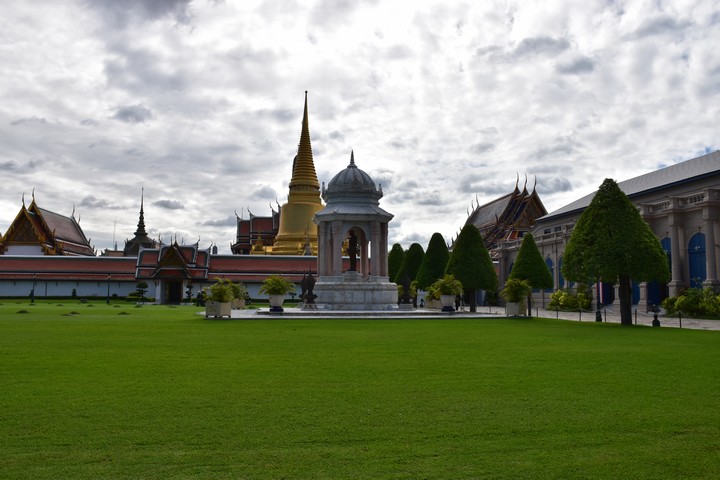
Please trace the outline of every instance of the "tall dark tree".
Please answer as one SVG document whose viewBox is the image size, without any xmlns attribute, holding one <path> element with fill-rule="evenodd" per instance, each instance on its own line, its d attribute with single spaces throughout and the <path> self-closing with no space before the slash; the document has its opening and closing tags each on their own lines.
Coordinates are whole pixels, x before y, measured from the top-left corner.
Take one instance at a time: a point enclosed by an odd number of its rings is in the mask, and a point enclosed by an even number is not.
<svg viewBox="0 0 720 480">
<path fill-rule="evenodd" d="M 395 277 L 395 283 L 399 283 L 402 277 L 406 274 L 411 282 L 415 280 L 423 260 L 425 253 L 421 245 L 417 243 L 413 243 L 405 253 L 403 261 Z"/>
<path fill-rule="evenodd" d="M 493 290 L 497 289 L 497 277 L 489 254 L 485 246 L 479 231 L 473 224 L 467 224 L 462 229 L 456 240 L 446 268 L 446 273 L 454 275 L 462 284 L 465 291 L 465 296 L 470 298 L 470 312 L 476 312 L 476 289 Z"/>
<path fill-rule="evenodd" d="M 399 243 L 395 243 L 392 247 L 388 255 L 388 274 L 390 281 L 394 281 L 401 266 L 403 262 L 405 255 L 405 251 Z"/>
<path fill-rule="evenodd" d="M 434 233 L 431 238 L 426 251 L 421 265 L 416 278 L 419 289 L 425 290 L 437 280 L 442 278 L 450 256 L 448 248 L 444 238 L 440 233 Z"/>
<path fill-rule="evenodd" d="M 580 217 L 574 228 L 563 257 L 562 273 L 568 280 L 584 283 L 601 281 L 619 284 L 620 309 L 621 323 L 625 325 L 632 325 L 631 305 L 632 297 L 632 280 L 643 282 L 654 280 L 666 282 L 669 275 L 666 255 L 659 241 L 650 228 L 642 219 L 637 209 L 612 179 L 606 179 L 599 188 L 592 201 Z"/>
<path fill-rule="evenodd" d="M 525 234 L 509 277 L 527 281 L 530 286 L 534 288 L 552 288 L 554 285 L 553 277 L 538 248 L 531 233 Z M 532 293 L 530 292 L 527 298 L 527 306 L 528 316 L 532 316 Z"/>
</svg>

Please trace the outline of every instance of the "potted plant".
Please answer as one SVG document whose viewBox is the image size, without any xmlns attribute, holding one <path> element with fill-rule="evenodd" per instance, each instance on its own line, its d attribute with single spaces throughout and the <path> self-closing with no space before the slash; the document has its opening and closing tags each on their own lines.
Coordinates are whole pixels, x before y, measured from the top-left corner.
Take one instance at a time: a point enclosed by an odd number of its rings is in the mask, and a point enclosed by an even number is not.
<svg viewBox="0 0 720 480">
<path fill-rule="evenodd" d="M 449 312 L 454 311 L 455 297 L 463 293 L 463 288 L 462 283 L 451 274 L 445 274 L 443 278 L 439 279 L 432 284 L 429 290 L 431 290 L 435 296 L 439 296 L 442 309 L 442 311 Z"/>
<path fill-rule="evenodd" d="M 231 281 L 220 278 L 209 288 L 209 292 L 207 296 L 206 309 L 205 314 L 206 318 L 212 316 L 216 318 L 226 316 L 230 319 L 232 308 L 232 303 L 235 297 L 232 283 Z"/>
<path fill-rule="evenodd" d="M 532 288 L 527 281 L 515 278 L 511 278 L 506 281 L 504 289 L 499 293 L 506 301 L 506 315 L 518 316 L 525 311 L 523 301 L 526 296 L 530 294 Z"/>
<path fill-rule="evenodd" d="M 268 294 L 271 308 L 270 309 L 271 312 L 283 312 L 282 304 L 286 294 L 295 291 L 295 284 L 285 278 L 278 275 L 271 275 L 265 279 L 259 290 L 259 294 Z"/>
</svg>

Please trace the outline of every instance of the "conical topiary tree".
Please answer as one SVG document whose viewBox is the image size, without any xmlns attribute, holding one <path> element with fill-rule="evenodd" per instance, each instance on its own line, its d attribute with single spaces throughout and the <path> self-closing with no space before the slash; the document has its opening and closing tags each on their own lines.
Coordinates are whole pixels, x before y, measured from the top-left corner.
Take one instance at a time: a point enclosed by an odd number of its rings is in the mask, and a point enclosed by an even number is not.
<svg viewBox="0 0 720 480">
<path fill-rule="evenodd" d="M 497 289 L 497 275 L 493 267 L 492 261 L 483 241 L 479 230 L 472 224 L 467 224 L 462 229 L 456 240 L 446 268 L 446 273 L 454 275 L 463 285 L 466 294 L 470 299 L 470 312 L 476 312 L 476 297 L 475 293 L 476 289 L 493 290 Z"/>
<path fill-rule="evenodd" d="M 425 254 L 421 245 L 417 243 L 413 243 L 405 253 L 403 261 L 396 275 L 395 282 L 396 284 L 402 278 L 403 274 L 407 274 L 411 282 L 415 280 Z"/>
<path fill-rule="evenodd" d="M 525 234 L 509 277 L 511 279 L 525 280 L 532 288 L 552 288 L 554 283 L 552 275 L 539 250 L 531 233 Z M 532 315 L 531 305 L 532 299 L 531 291 L 527 296 L 527 306 L 528 316 Z"/>
<path fill-rule="evenodd" d="M 625 325 L 632 325 L 632 280 L 641 282 L 655 280 L 665 283 L 669 275 L 667 257 L 659 241 L 638 211 L 613 179 L 605 179 L 590 204 L 582 214 L 574 228 L 563 257 L 562 273 L 566 279 L 582 283 L 590 281 L 619 282 L 620 311 L 621 323 Z"/>
<path fill-rule="evenodd" d="M 416 278 L 418 289 L 425 290 L 436 281 L 443 278 L 450 254 L 444 238 L 440 233 L 434 233 L 431 238 Z"/>
<path fill-rule="evenodd" d="M 388 255 L 388 274 L 390 281 L 394 281 L 401 266 L 403 262 L 405 255 L 405 251 L 399 243 L 395 243 L 392 247 Z"/>
</svg>

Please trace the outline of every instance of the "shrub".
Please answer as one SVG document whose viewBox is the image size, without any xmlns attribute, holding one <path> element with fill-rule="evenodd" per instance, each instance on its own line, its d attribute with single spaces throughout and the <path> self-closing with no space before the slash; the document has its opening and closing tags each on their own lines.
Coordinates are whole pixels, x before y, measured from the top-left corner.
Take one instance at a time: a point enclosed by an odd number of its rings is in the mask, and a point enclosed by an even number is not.
<svg viewBox="0 0 720 480">
<path fill-rule="evenodd" d="M 259 293 L 271 295 L 283 295 L 295 291 L 295 284 L 283 277 L 276 275 L 271 275 L 265 279 L 259 290 Z"/>
<path fill-rule="evenodd" d="M 506 281 L 505 286 L 499 294 L 508 302 L 521 302 L 531 291 L 531 286 L 527 281 L 516 278 L 511 278 Z"/>
<path fill-rule="evenodd" d="M 573 293 L 570 289 L 564 289 L 553 292 L 550 296 L 549 309 L 572 311 L 581 310 L 589 310 L 591 302 L 590 295 L 582 289 L 577 293 Z"/>
</svg>

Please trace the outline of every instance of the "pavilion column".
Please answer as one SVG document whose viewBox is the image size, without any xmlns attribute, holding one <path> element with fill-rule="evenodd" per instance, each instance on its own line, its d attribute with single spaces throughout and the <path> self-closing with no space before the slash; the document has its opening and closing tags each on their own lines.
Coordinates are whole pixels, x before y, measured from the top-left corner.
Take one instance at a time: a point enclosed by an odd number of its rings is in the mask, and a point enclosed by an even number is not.
<svg viewBox="0 0 720 480">
<path fill-rule="evenodd" d="M 361 267 L 360 269 L 363 276 L 365 279 L 367 277 L 370 271 L 370 261 L 368 253 L 368 240 L 364 234 L 362 239 L 360 256 L 361 262 Z"/>
<path fill-rule="evenodd" d="M 344 233 L 341 222 L 333 221 L 332 228 L 332 275 L 337 276 L 342 275 L 342 244 L 344 240 Z"/>
<path fill-rule="evenodd" d="M 388 223 L 380 223 L 379 256 L 378 261 L 379 267 L 378 276 L 387 277 L 389 276 L 388 267 Z"/>
<path fill-rule="evenodd" d="M 323 276 L 327 275 L 326 268 L 326 260 L 324 256 L 319 253 L 324 250 L 324 246 L 327 245 L 327 233 L 325 223 L 321 222 L 318 226 L 318 244 L 323 246 L 318 250 L 317 263 L 317 272 L 318 276 Z"/>
<path fill-rule="evenodd" d="M 669 215 L 669 216 L 671 251 L 671 280 L 668 285 L 670 296 L 677 296 L 682 286 L 682 259 L 680 249 L 681 242 L 677 220 L 678 213 L 674 212 Z M 670 199 L 673 203 L 677 199 Z"/>
<path fill-rule="evenodd" d="M 705 239 L 706 261 L 706 279 L 704 283 L 709 286 L 714 286 L 718 284 L 717 268 L 715 246 L 715 230 L 714 226 L 715 220 L 713 217 L 711 207 L 705 207 L 703 210 L 703 219 L 705 222 Z M 709 194 L 706 191 L 706 196 Z"/>
<path fill-rule="evenodd" d="M 371 222 L 370 226 L 371 248 L 372 250 L 370 267 L 371 271 L 374 276 L 380 276 L 381 268 L 379 263 L 379 259 L 381 256 L 381 232 L 378 226 L 378 222 Z"/>
</svg>

